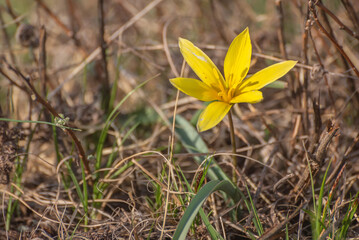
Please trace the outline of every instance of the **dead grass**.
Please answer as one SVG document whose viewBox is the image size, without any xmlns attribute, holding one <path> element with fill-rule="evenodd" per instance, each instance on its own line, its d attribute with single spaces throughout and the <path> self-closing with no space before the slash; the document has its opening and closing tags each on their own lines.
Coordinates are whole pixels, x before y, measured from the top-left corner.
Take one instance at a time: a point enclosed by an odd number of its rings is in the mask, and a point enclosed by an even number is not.
<svg viewBox="0 0 359 240">
<path fill-rule="evenodd" d="M 81 129 L 81 132 L 57 128 L 55 136 L 51 125 L 31 123 L 0 122 L 0 148 L 1 200 L 0 239 L 170 239 L 193 194 L 185 187 L 181 173 L 195 187 L 203 168 L 195 164 L 194 157 L 216 154 L 214 158 L 228 175 L 232 174 L 230 137 L 227 118 L 214 129 L 200 134 L 209 148 L 209 153 L 189 154 L 177 136 L 173 134 L 170 118 L 176 113 L 191 121 L 204 104 L 182 94 L 175 101 L 176 91 L 167 80 L 181 73 L 183 59 L 177 46 L 178 37 L 187 38 L 202 48 L 221 70 L 228 43 L 248 25 L 253 46 L 252 72 L 284 59 L 292 59 L 301 62 L 282 80 L 288 82 L 284 90 L 266 88 L 263 92 L 265 101 L 254 105 L 241 104 L 234 107 L 234 121 L 239 144 L 237 152 L 242 155 L 237 174 L 241 176 L 236 185 L 244 192 L 247 185 L 265 232 L 260 239 L 299 239 L 335 239 L 331 233 L 348 224 L 348 238 L 357 239 L 359 232 L 357 214 L 345 224 L 343 219 L 358 201 L 354 197 L 359 191 L 358 179 L 359 135 L 359 78 L 358 5 L 355 0 L 317 1 L 215 1 L 145 0 L 125 1 L 103 1 L 103 20 L 99 16 L 99 1 L 51 1 L 1 0 L 0 4 L 2 32 L 0 98 L 0 114 L 2 118 L 51 122 L 51 116 L 62 114 L 70 119 L 65 125 Z M 228 202 L 218 193 L 211 196 L 203 206 L 212 224 L 225 239 L 249 239 L 247 231 L 256 232 L 252 221 L 253 213 L 246 209 L 242 201 L 238 203 L 238 220 L 231 218 Z M 315 236 L 309 212 L 313 210 L 313 190 L 317 201 L 323 177 L 330 161 L 328 175 L 324 186 L 323 205 L 327 204 L 325 228 Z M 141 83 L 152 78 L 149 82 L 130 96 L 119 109 L 119 114 L 109 128 L 102 152 L 100 168 L 94 174 L 98 142 L 106 120 L 113 108 L 128 94 Z M 208 239 L 209 235 L 203 223 L 198 218 L 187 239 Z M 70 176 L 72 170 L 81 187 L 88 186 L 88 208 L 84 205 Z M 6 225 L 10 203 L 13 209 L 10 225 Z M 101 186 L 102 196 L 96 199 L 91 195 Z M 109 101 L 112 89 L 118 90 L 113 102 Z M 196 77 L 187 66 L 182 74 Z M 86 175 L 82 178 L 81 161 Z M 101 35 L 101 20 L 104 27 Z M 96 182 L 96 173 L 100 180 Z"/>
</svg>

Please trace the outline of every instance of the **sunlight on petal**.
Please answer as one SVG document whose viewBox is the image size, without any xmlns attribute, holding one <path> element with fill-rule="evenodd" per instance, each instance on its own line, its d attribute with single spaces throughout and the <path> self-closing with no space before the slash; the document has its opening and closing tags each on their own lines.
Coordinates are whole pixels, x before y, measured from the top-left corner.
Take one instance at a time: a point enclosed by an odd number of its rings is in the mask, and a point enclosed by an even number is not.
<svg viewBox="0 0 359 240">
<path fill-rule="evenodd" d="M 201 80 L 205 83 L 210 86 L 216 86 L 219 88 L 218 84 L 224 84 L 224 80 L 222 75 L 218 69 L 209 57 L 201 50 L 195 46 L 189 41 L 183 38 L 179 38 L 179 46 L 182 54 L 184 58 L 187 63 Z"/>
<path fill-rule="evenodd" d="M 250 103 L 256 103 L 262 100 L 263 99 L 262 92 L 258 91 L 249 91 L 251 92 L 246 92 L 239 95 L 233 98 L 232 97 L 231 103 L 241 103 L 245 102 Z"/>
<path fill-rule="evenodd" d="M 224 70 L 225 78 L 229 87 L 239 84 L 244 78 L 246 76 L 249 69 L 251 59 L 252 49 L 248 28 L 247 28 L 235 38 L 231 44 L 226 55 L 224 63 Z"/>
<path fill-rule="evenodd" d="M 201 80 L 186 78 L 176 78 L 170 79 L 171 84 L 184 93 L 203 101 L 212 101 L 201 114 L 197 123 L 197 128 L 199 132 L 205 131 L 217 125 L 223 119 L 230 109 L 233 104 L 246 102 L 249 103 L 256 103 L 262 100 L 263 96 L 259 89 L 275 81 L 287 73 L 298 62 L 294 61 L 286 61 L 278 63 L 264 69 L 245 79 L 247 75 L 250 64 L 252 51 L 252 47 L 248 27 L 235 38 L 231 44 L 225 58 L 224 65 L 225 81 L 222 74 L 207 55 L 188 40 L 179 38 L 179 46 L 184 59 Z"/>
<path fill-rule="evenodd" d="M 241 87 L 237 90 L 240 92 L 246 92 L 254 90 L 258 90 L 282 77 L 283 76 L 291 69 L 294 67 L 297 62 L 298 61 L 294 61 L 290 60 L 292 61 L 286 61 L 275 64 L 268 67 L 256 73 L 247 79 L 243 82 Z"/>
<path fill-rule="evenodd" d="M 230 109 L 232 105 L 222 102 L 211 102 L 206 108 L 200 115 L 197 124 L 197 128 L 199 132 L 205 131 L 215 126 L 223 119 Z"/>
<path fill-rule="evenodd" d="M 188 78 L 173 78 L 175 79 L 170 79 L 171 84 L 184 93 L 188 95 L 196 98 L 202 101 L 211 101 L 216 100 L 218 99 L 218 95 L 216 91 L 215 91 L 203 82 L 200 81 L 200 80 Z"/>
</svg>

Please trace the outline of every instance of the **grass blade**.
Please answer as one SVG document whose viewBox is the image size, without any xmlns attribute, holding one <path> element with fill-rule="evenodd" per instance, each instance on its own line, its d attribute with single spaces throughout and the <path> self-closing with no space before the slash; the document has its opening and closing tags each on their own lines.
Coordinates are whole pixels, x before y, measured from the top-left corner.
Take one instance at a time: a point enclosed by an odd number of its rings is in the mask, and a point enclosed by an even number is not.
<svg viewBox="0 0 359 240">
<path fill-rule="evenodd" d="M 237 188 L 233 185 L 231 181 L 227 180 L 214 180 L 204 185 L 191 201 L 184 214 L 178 225 L 173 237 L 174 240 L 184 240 L 192 223 L 202 206 L 205 201 L 213 192 L 218 191 L 223 191 L 235 201 L 233 202 L 238 202 L 240 198 Z"/>
<path fill-rule="evenodd" d="M 176 115 L 176 124 L 175 131 L 177 136 L 186 149 L 190 153 L 208 153 L 209 151 L 205 143 L 197 131 L 186 119 L 179 115 Z M 207 172 L 208 177 L 212 180 L 231 180 L 223 171 L 213 159 L 212 161 L 212 166 L 208 170 L 208 174 Z M 199 164 L 203 164 L 201 163 L 207 158 L 203 156 L 194 156 L 194 160 Z M 170 118 L 170 121 L 173 121 L 173 118 Z"/>
<path fill-rule="evenodd" d="M 0 121 L 12 122 L 25 123 L 30 123 L 45 124 L 61 128 L 62 129 L 69 129 L 75 131 L 82 131 L 81 129 L 75 128 L 70 127 L 62 125 L 61 126 L 55 123 L 43 121 L 39 121 L 25 120 L 10 119 L 6 118 L 0 118 Z"/>
</svg>

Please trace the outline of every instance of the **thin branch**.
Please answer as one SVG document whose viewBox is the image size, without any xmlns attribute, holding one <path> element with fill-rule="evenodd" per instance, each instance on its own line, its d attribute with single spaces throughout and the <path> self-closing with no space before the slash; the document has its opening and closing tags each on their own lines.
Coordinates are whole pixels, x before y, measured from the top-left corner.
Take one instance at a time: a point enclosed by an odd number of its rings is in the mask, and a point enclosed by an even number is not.
<svg viewBox="0 0 359 240">
<path fill-rule="evenodd" d="M 46 4 L 41 1 L 43 0 L 35 0 L 42 8 L 56 23 L 59 26 L 65 31 L 66 35 L 68 35 L 70 38 L 72 35 L 72 31 L 64 24 L 62 20 L 55 15 Z"/>
<path fill-rule="evenodd" d="M 53 13 L 49 7 L 41 0 L 35 0 L 39 5 L 55 22 L 60 28 L 64 30 L 67 36 L 74 40 L 75 45 L 79 47 L 81 51 L 81 52 L 84 56 L 86 53 L 86 51 L 82 48 L 81 47 L 80 41 L 76 38 L 76 36 L 73 31 L 70 30 L 57 15 Z"/>
<path fill-rule="evenodd" d="M 140 19 L 152 9 L 158 5 L 162 0 L 155 0 L 150 3 L 134 16 L 111 35 L 108 40 L 108 44 L 118 39 L 118 38 L 124 31 L 130 27 Z M 70 75 L 55 89 L 49 94 L 48 99 L 52 97 L 62 88 L 64 84 L 75 77 L 86 65 L 91 62 L 99 55 L 101 51 L 100 47 L 98 47 L 78 66 L 74 69 Z"/>
<path fill-rule="evenodd" d="M 299 88 L 302 92 L 303 100 L 298 103 L 296 103 L 300 106 L 302 101 L 302 105 L 305 111 L 304 112 L 302 116 L 303 122 L 302 122 L 305 134 L 306 133 L 308 133 L 309 124 L 308 103 L 308 99 L 309 73 L 304 69 L 301 70 L 305 72 L 303 73 L 304 82 L 302 87 L 305 89 L 300 89 L 300 86 Z M 309 65 L 308 50 L 308 37 L 311 26 L 311 21 L 309 16 L 310 14 L 309 7 L 307 7 L 306 15 L 305 20 L 305 26 L 304 31 L 302 37 L 303 61 L 305 65 Z M 300 84 L 300 81 L 298 81 L 298 84 Z M 302 94 L 298 94 L 299 97 Z M 301 120 L 299 119 L 299 117 L 297 121 Z"/>
<path fill-rule="evenodd" d="M 341 1 L 345 8 L 352 22 L 356 29 L 356 31 L 359 31 L 359 19 L 357 14 L 354 9 L 355 9 L 352 5 L 349 0 L 341 0 Z"/>
<path fill-rule="evenodd" d="M 314 4 L 312 0 L 309 0 L 309 8 L 313 15 L 315 21 L 318 26 L 327 37 L 335 46 L 343 57 L 344 57 L 347 62 L 351 67 L 357 76 L 359 77 L 359 72 L 352 62 L 348 56 L 344 51 L 341 45 L 334 39 L 332 35 L 328 33 L 328 32 L 323 26 L 320 22 L 317 15 L 315 7 L 316 2 Z"/>
<path fill-rule="evenodd" d="M 332 27 L 330 23 L 326 12 L 322 10 L 321 11 L 323 18 L 324 23 L 327 27 L 327 32 L 328 34 L 331 38 L 330 39 L 335 45 L 338 49 L 341 54 L 340 55 L 342 61 L 346 69 L 349 69 L 354 67 L 354 72 L 356 69 L 356 75 L 359 76 L 358 74 L 358 70 L 355 68 L 354 64 L 350 64 L 351 62 L 350 58 L 348 57 L 342 48 L 339 44 L 336 38 Z M 356 92 L 356 86 L 355 82 L 351 79 L 348 78 L 347 83 L 348 83 L 348 87 L 350 92 Z M 354 104 L 358 106 L 359 100 L 359 95 L 355 94 Z M 319 4 L 320 3 L 323 5 L 321 0 L 317 0 L 315 4 Z M 349 74 L 353 74 L 350 71 Z M 312 14 L 316 14 L 316 12 Z M 325 29 L 324 26 L 323 29 Z M 319 18 L 318 21 L 319 23 Z"/>
<path fill-rule="evenodd" d="M 34 94 L 35 100 L 45 107 L 52 115 L 58 118 L 62 118 L 50 104 L 39 94 L 31 83 L 29 78 L 24 76 L 21 72 L 7 63 L 4 58 L 4 60 L 3 61 L 11 71 L 12 71 L 22 79 L 31 90 Z M 86 157 L 85 152 L 79 140 L 71 129 L 68 129 L 64 128 L 63 131 L 64 131 L 71 137 L 75 144 L 79 154 L 79 156 L 85 167 L 85 170 L 86 174 L 90 175 L 91 173 L 88 161 Z M 91 180 L 90 178 L 90 182 L 91 184 Z"/>
<path fill-rule="evenodd" d="M 46 86 L 47 82 L 47 78 L 46 67 L 47 67 L 46 60 L 46 30 L 44 26 L 42 26 L 40 30 L 40 44 L 39 69 L 39 74 L 42 85 L 42 92 L 43 96 L 46 96 L 47 92 Z"/>
<path fill-rule="evenodd" d="M 228 113 L 228 117 L 230 129 L 230 133 L 232 149 L 233 154 L 232 157 L 232 163 L 233 167 L 232 172 L 232 180 L 234 184 L 237 184 L 237 176 L 236 172 L 238 164 L 237 163 L 237 159 L 236 144 L 236 140 L 234 130 L 234 126 L 232 116 L 232 114 L 231 109 Z"/>
<path fill-rule="evenodd" d="M 305 201 L 301 203 L 301 205 L 296 208 L 294 212 L 287 217 L 286 220 L 285 220 L 271 228 L 261 236 L 258 240 L 273 239 L 278 239 L 277 236 L 275 236 L 278 231 L 279 231 L 287 225 L 288 223 L 289 222 L 299 214 L 300 210 L 301 210 L 306 206 L 308 202 L 306 201 Z"/>
<path fill-rule="evenodd" d="M 0 65 L 0 74 L 2 74 L 5 78 L 9 80 L 11 84 L 17 87 L 21 90 L 28 94 L 29 96 L 30 94 L 27 89 L 26 87 L 20 85 L 8 75 L 5 73 L 1 67 Z"/>
<path fill-rule="evenodd" d="M 327 13 L 340 27 L 340 29 L 342 29 L 346 31 L 349 35 L 359 40 L 359 35 L 355 32 L 353 31 L 343 23 L 340 20 L 336 15 L 327 8 L 320 2 L 319 2 L 315 5 L 317 6 L 323 11 Z"/>
<path fill-rule="evenodd" d="M 287 59 L 288 58 L 287 53 L 285 47 L 284 28 L 284 18 L 282 2 L 281 0 L 276 0 L 275 3 L 278 16 L 279 20 L 279 26 L 277 30 L 277 34 L 279 42 L 279 45 L 282 57 L 285 59 Z"/>
<path fill-rule="evenodd" d="M 73 0 L 67 0 L 66 3 L 67 3 L 67 7 L 69 14 L 70 24 L 72 35 L 72 39 L 73 39 L 75 44 L 77 47 L 81 47 L 82 46 L 81 43 L 77 37 L 77 33 L 79 26 L 79 21 L 75 14 L 76 6 L 74 6 Z"/>
<path fill-rule="evenodd" d="M 102 70 L 103 72 L 101 73 L 102 87 L 101 92 L 102 90 L 102 106 L 105 112 L 108 112 L 109 103 L 110 99 L 110 94 L 107 93 L 110 91 L 109 80 L 109 75 L 107 66 L 106 51 L 107 46 L 106 42 L 104 38 L 105 31 L 104 8 L 104 1 L 102 0 L 98 0 L 98 11 L 99 33 L 99 41 L 101 52 L 101 60 Z"/>
<path fill-rule="evenodd" d="M 172 19 L 167 20 L 165 24 L 164 25 L 162 33 L 163 47 L 163 49 L 165 53 L 167 59 L 172 71 L 176 77 L 179 77 L 179 74 L 174 64 L 168 47 L 167 38 L 167 29 L 169 25 L 174 19 L 175 18 L 170 18 Z"/>
<path fill-rule="evenodd" d="M 311 32 L 310 30 L 308 34 L 312 42 L 313 48 L 316 55 L 318 61 L 320 65 L 323 70 L 325 69 L 324 65 L 320 57 L 320 55 L 316 46 L 316 44 L 312 36 Z M 328 90 L 329 97 L 331 101 L 335 112 L 336 112 L 334 97 L 330 86 L 328 80 L 327 75 L 325 74 L 323 74 L 323 77 Z"/>
</svg>

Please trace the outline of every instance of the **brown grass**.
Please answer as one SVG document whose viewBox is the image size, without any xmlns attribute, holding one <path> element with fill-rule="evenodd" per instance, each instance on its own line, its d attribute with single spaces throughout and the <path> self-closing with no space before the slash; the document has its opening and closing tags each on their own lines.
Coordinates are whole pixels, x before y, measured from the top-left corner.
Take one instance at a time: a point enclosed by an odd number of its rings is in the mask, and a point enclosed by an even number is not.
<svg viewBox="0 0 359 240">
<path fill-rule="evenodd" d="M 325 184 L 324 205 L 331 194 L 329 227 L 320 234 L 321 239 L 330 239 L 329 234 L 339 228 L 350 203 L 358 192 L 359 114 L 359 23 L 358 19 L 359 7 L 355 0 L 317 1 L 249 1 L 183 0 L 85 1 L 1 0 L 0 5 L 2 32 L 0 94 L 0 118 L 51 122 L 51 116 L 62 114 L 69 119 L 68 126 L 82 129 L 81 132 L 57 129 L 58 157 L 56 151 L 52 127 L 44 124 L 0 122 L 0 172 L 1 176 L 0 239 L 65 239 L 73 237 L 79 239 L 170 239 L 184 211 L 180 199 L 192 196 L 181 183 L 179 169 L 195 188 L 202 167 L 195 164 L 193 158 L 198 155 L 186 153 L 186 149 L 172 131 L 172 123 L 168 120 L 175 112 L 190 121 L 197 111 L 204 108 L 202 103 L 181 93 L 176 101 L 176 89 L 171 86 L 168 79 L 179 75 L 183 69 L 184 76 L 196 77 L 189 67 L 182 68 L 183 60 L 177 45 L 178 37 L 187 38 L 206 52 L 221 70 L 227 48 L 234 37 L 248 25 L 253 46 L 250 74 L 275 62 L 287 59 L 299 60 L 297 66 L 281 80 L 288 82 L 285 90 L 264 88 L 264 101 L 255 105 L 245 104 L 235 105 L 233 118 L 238 142 L 237 152 L 242 155 L 237 174 L 241 176 L 238 187 L 247 194 L 243 184 L 247 184 L 264 230 L 261 239 L 285 239 L 286 225 L 290 239 L 309 239 L 313 237 L 309 215 L 305 212 L 313 209 L 313 199 L 308 164 L 312 167 L 316 199 L 325 172 L 330 161 L 329 174 Z M 109 98 L 113 86 L 117 87 L 116 105 L 132 90 L 141 83 L 152 78 L 148 83 L 133 94 L 119 109 L 120 113 L 110 128 L 104 146 L 100 170 L 101 182 L 108 184 L 97 210 L 92 207 L 93 198 L 89 197 L 90 220 L 84 225 L 84 209 L 65 164 L 72 160 L 71 167 L 82 187 L 80 162 L 84 163 L 90 194 L 96 186 L 92 175 L 99 136 L 108 115 L 112 110 Z M 213 194 L 206 202 L 204 208 L 215 228 L 225 239 L 249 239 L 247 231 L 256 232 L 251 220 L 253 216 L 240 201 L 238 222 L 229 215 L 230 209 L 221 194 Z M 214 158 L 228 175 L 232 174 L 230 137 L 227 117 L 223 122 L 211 130 L 200 134 L 210 150 L 202 156 L 218 153 Z M 188 234 L 188 239 L 210 239 L 204 224 L 198 220 L 195 229 Z M 8 232 L 5 227 L 8 206 L 15 198 L 18 202 Z M 359 235 L 358 218 L 355 214 L 348 231 L 348 237 L 355 238 Z M 104 171 L 114 172 L 126 164 L 131 164 L 113 180 Z M 115 149 L 113 165 L 105 166 Z M 103 4 L 102 18 L 100 12 L 99 3 Z M 136 123 L 135 130 L 126 135 Z M 65 178 L 70 184 L 64 187 Z M 175 154 L 170 155 L 172 146 Z"/>
</svg>

